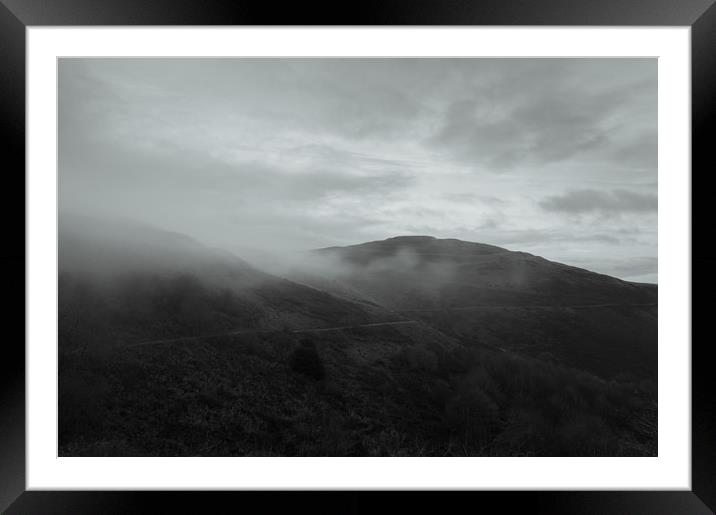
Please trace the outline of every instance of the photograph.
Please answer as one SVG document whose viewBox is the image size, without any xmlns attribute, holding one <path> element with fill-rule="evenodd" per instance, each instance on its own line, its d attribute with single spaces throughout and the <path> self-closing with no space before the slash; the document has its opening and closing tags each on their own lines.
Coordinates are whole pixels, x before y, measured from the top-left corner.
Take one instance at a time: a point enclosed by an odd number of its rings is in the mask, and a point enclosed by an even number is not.
<svg viewBox="0 0 716 515">
<path fill-rule="evenodd" d="M 651 57 L 57 57 L 57 456 L 310 457 L 658 457 L 658 58 Z"/>
</svg>

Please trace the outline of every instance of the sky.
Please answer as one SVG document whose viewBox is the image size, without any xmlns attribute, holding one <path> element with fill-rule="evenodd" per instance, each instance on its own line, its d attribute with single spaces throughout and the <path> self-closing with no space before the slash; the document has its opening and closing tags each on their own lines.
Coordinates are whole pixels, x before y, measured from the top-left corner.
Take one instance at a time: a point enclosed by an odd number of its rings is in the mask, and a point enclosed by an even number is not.
<svg viewBox="0 0 716 515">
<path fill-rule="evenodd" d="M 492 244 L 630 280 L 657 283 L 657 63 L 656 59 L 469 59 L 308 59 L 290 58 L 184 59 L 60 59 L 58 84 L 59 210 L 99 216 L 122 216 L 178 232 L 249 258 L 263 251 L 279 254 L 328 246 L 354 244 L 402 235 L 427 235 Z"/>
</svg>

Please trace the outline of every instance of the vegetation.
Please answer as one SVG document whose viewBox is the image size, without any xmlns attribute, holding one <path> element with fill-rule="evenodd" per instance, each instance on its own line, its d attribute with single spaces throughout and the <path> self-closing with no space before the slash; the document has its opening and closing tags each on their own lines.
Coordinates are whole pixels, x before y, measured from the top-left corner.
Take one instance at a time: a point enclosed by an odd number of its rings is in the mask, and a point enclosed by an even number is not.
<svg viewBox="0 0 716 515">
<path fill-rule="evenodd" d="M 60 349 L 60 455 L 281 456 L 639 456 L 656 454 L 656 391 L 654 383 L 605 381 L 589 374 L 534 359 L 473 346 L 444 347 L 428 342 L 406 344 L 407 338 L 420 338 L 403 328 L 378 327 L 318 334 L 304 342 L 288 331 L 207 338 L 185 342 L 71 352 Z"/>
<path fill-rule="evenodd" d="M 325 370 L 321 359 L 316 349 L 315 343 L 309 339 L 302 339 L 298 348 L 294 350 L 291 356 L 291 369 L 296 372 L 314 380 L 321 380 L 325 378 Z"/>
<path fill-rule="evenodd" d="M 655 456 L 657 452 L 656 341 L 655 291 L 501 250 L 421 239 L 418 244 L 459 249 L 460 282 L 450 279 L 457 268 L 429 263 L 412 271 L 413 259 L 367 266 L 369 273 L 356 278 L 350 292 L 367 288 L 375 302 L 346 299 L 339 289 L 335 294 L 258 272 L 245 264 L 209 262 L 200 270 L 162 268 L 153 262 L 140 270 L 128 265 L 119 272 L 61 272 L 59 282 L 59 452 L 60 456 Z M 121 262 L 147 261 L 139 254 L 129 259 L 118 246 L 102 252 Z M 582 288 L 595 298 L 560 306 L 552 305 L 564 295 L 574 301 Z M 518 287 L 504 270 L 521 271 Z M 357 256 L 370 263 L 374 251 L 370 248 Z M 598 303 L 587 310 L 578 303 Z M 490 284 L 502 275 L 505 284 Z M 201 248 L 192 253 L 200 261 Z M 444 253 L 428 253 L 442 260 Z M 154 261 L 166 261 L 160 252 Z M 629 305 L 618 304 L 623 295 Z"/>
</svg>

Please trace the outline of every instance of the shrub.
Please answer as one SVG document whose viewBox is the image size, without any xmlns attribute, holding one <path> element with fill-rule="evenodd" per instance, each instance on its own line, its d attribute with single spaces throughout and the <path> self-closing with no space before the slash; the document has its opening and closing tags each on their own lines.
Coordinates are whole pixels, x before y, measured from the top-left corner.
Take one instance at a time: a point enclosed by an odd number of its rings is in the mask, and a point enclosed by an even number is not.
<svg viewBox="0 0 716 515">
<path fill-rule="evenodd" d="M 325 378 L 325 369 L 321 358 L 317 351 L 314 342 L 311 340 L 305 339 L 300 341 L 300 346 L 292 353 L 290 362 L 292 370 L 314 380 L 318 381 Z"/>
</svg>

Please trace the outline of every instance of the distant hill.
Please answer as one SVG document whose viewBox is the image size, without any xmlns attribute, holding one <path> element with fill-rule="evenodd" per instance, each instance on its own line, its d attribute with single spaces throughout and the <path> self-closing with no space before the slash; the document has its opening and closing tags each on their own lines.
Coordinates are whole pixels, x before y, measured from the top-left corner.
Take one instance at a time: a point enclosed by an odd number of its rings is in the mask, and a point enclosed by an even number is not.
<svg viewBox="0 0 716 515">
<path fill-rule="evenodd" d="M 61 216 L 59 231 L 59 274 L 60 316 L 83 320 L 77 327 L 93 327 L 93 345 L 106 344 L 119 345 L 148 340 L 247 330 L 278 330 L 364 324 L 395 320 L 396 316 L 377 306 L 350 302 L 314 288 L 262 272 L 231 253 L 207 247 L 186 236 L 123 220 L 92 219 L 74 215 Z"/>
<path fill-rule="evenodd" d="M 571 306 L 575 305 L 612 303 L 627 304 L 652 304 L 656 302 L 656 288 L 626 281 L 555 262 L 523 252 L 516 252 L 495 246 L 452 239 L 438 239 L 427 236 L 403 236 L 358 245 L 320 249 L 315 252 L 321 256 L 335 258 L 338 262 L 337 271 L 352 285 L 361 287 L 368 295 L 393 308 L 407 309 L 463 307 L 477 305 L 495 306 L 538 305 Z"/>
<path fill-rule="evenodd" d="M 657 286 L 633 283 L 548 260 L 528 253 L 511 251 L 495 246 L 452 239 L 438 239 L 428 236 L 403 236 L 358 245 L 320 249 L 314 253 L 323 270 L 331 271 L 336 289 L 346 289 L 384 307 L 428 324 L 468 344 L 482 344 L 552 360 L 610 377 L 620 374 L 634 374 L 639 377 L 655 377 L 657 349 Z M 320 286 L 331 289 L 324 276 Z"/>
</svg>

